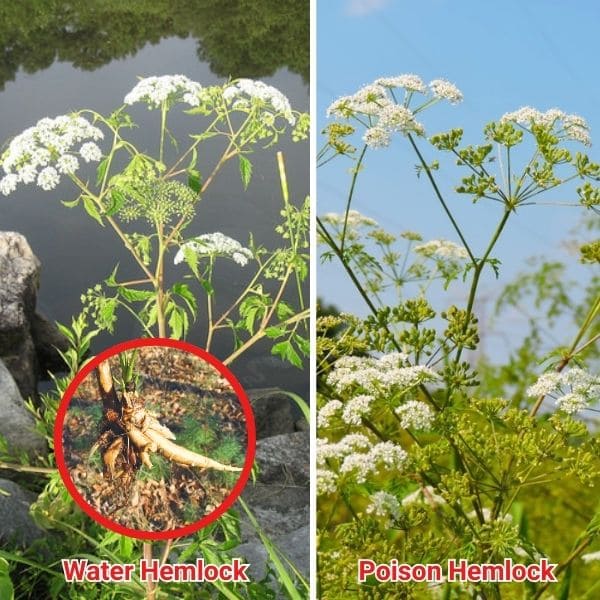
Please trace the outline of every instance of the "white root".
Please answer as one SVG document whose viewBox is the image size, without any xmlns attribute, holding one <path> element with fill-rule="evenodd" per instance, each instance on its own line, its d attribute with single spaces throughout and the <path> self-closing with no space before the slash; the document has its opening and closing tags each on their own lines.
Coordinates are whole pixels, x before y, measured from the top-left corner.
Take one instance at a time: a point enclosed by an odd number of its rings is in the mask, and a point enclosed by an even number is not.
<svg viewBox="0 0 600 600">
<path fill-rule="evenodd" d="M 167 439 L 154 429 L 147 429 L 144 434 L 155 444 L 159 452 L 168 459 L 183 465 L 193 467 L 208 468 L 221 471 L 234 472 L 241 472 L 242 468 L 223 464 L 204 456 L 191 451 L 176 444 Z"/>
</svg>

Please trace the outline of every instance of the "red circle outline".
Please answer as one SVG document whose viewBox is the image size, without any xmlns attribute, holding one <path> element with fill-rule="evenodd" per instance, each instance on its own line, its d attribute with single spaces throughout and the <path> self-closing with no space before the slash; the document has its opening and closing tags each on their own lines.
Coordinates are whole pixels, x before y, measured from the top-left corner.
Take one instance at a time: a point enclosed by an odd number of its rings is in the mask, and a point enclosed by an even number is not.
<svg viewBox="0 0 600 600">
<path fill-rule="evenodd" d="M 61 477 L 70 494 L 78 505 L 86 514 L 106 528 L 121 534 L 140 539 L 161 540 L 187 536 L 210 524 L 230 508 L 241 493 L 249 478 L 254 460 L 256 447 L 256 430 L 253 412 L 250 402 L 243 388 L 228 368 L 215 357 L 206 351 L 187 342 L 165 338 L 138 338 L 112 346 L 94 357 L 78 372 L 65 391 L 58 408 L 54 430 L 54 442 L 56 462 Z M 62 434 L 68 406 L 72 397 L 87 375 L 103 360 L 127 350 L 149 346 L 165 346 L 192 353 L 212 365 L 226 378 L 233 388 L 242 406 L 246 420 L 247 438 L 246 458 L 241 474 L 230 493 L 214 511 L 193 523 L 180 528 L 156 532 L 132 529 L 118 524 L 97 512 L 83 497 L 77 489 L 69 474 L 65 461 Z"/>
</svg>

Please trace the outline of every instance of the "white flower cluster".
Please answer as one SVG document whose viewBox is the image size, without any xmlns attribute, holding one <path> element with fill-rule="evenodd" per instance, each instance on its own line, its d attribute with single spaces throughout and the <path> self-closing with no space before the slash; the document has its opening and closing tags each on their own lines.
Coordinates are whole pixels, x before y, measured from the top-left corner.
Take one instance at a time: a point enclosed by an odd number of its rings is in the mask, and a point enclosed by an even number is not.
<svg viewBox="0 0 600 600">
<path fill-rule="evenodd" d="M 568 114 L 559 109 L 555 108 L 543 112 L 529 106 L 525 106 L 515 111 L 503 115 L 500 120 L 502 122 L 514 122 L 528 128 L 531 124 L 555 127 L 557 133 L 566 139 L 570 140 L 577 141 L 587 146 L 591 146 L 591 138 L 589 132 L 589 126 L 584 118 L 575 114 Z"/>
<path fill-rule="evenodd" d="M 199 83 L 191 80 L 183 75 L 167 75 L 163 76 L 153 76 L 141 79 L 135 87 L 125 96 L 124 100 L 125 104 L 131 105 L 138 102 L 144 102 L 151 108 L 157 108 L 167 101 L 174 102 L 182 102 L 194 107 L 200 105 L 200 94 L 203 88 Z"/>
<path fill-rule="evenodd" d="M 339 400 L 330 400 L 318 411 L 317 418 L 317 427 L 322 428 L 328 427 L 331 418 L 340 411 L 343 407 L 343 403 Z"/>
<path fill-rule="evenodd" d="M 439 379 L 439 375 L 426 366 L 417 365 L 413 366 L 401 366 L 408 358 L 400 352 L 378 358 L 347 356 L 339 359 L 326 380 L 340 393 L 350 388 L 359 387 L 370 393 L 390 393 L 397 390 L 406 390 L 422 383 Z"/>
<path fill-rule="evenodd" d="M 371 404 L 374 400 L 374 397 L 369 395 L 358 395 L 347 402 L 343 410 L 342 419 L 346 424 L 358 426 L 362 424 L 362 416 L 368 414 Z"/>
<path fill-rule="evenodd" d="M 363 137 L 363 141 L 372 148 L 388 147 L 393 133 L 425 135 L 424 126 L 415 119 L 415 114 L 421 107 L 413 111 L 407 107 L 412 94 L 417 93 L 433 98 L 425 98 L 423 106 L 438 100 L 446 100 L 453 104 L 461 101 L 463 97 L 461 92 L 454 84 L 442 79 L 432 80 L 428 87 L 418 75 L 410 74 L 380 78 L 361 88 L 352 95 L 342 97 L 332 103 L 327 110 L 327 115 L 347 119 L 354 117 L 369 117 L 370 124 Z M 404 90 L 406 95 L 402 103 L 398 103 L 392 90 L 399 88 Z"/>
<path fill-rule="evenodd" d="M 430 430 L 434 419 L 434 414 L 432 410 L 428 405 L 421 401 L 410 400 L 396 408 L 395 412 L 399 417 L 401 426 L 405 429 L 412 428 L 418 430 Z"/>
<path fill-rule="evenodd" d="M 332 442 L 322 439 L 317 439 L 317 469 L 321 471 L 322 488 L 331 492 L 337 478 L 327 462 L 333 460 L 340 464 L 339 470 L 340 474 L 352 474 L 358 483 L 364 483 L 370 474 L 375 474 L 382 468 L 393 470 L 402 468 L 408 456 L 404 449 L 390 441 L 373 444 L 364 434 L 349 434 L 337 442 Z M 328 471 L 334 475 L 327 474 Z"/>
<path fill-rule="evenodd" d="M 468 258 L 468 253 L 464 247 L 447 240 L 432 240 L 414 247 L 415 252 L 427 257 L 436 257 L 454 260 L 460 260 Z"/>
<path fill-rule="evenodd" d="M 429 86 L 433 94 L 436 98 L 446 100 L 453 104 L 460 103 L 463 99 L 463 94 L 455 85 L 443 79 L 437 79 L 430 82 Z"/>
<path fill-rule="evenodd" d="M 401 502 L 402 506 L 406 506 L 417 503 L 423 503 L 435 506 L 445 504 L 445 501 L 443 497 L 435 493 L 435 489 L 431 486 L 425 486 L 418 489 L 404 497 Z"/>
<path fill-rule="evenodd" d="M 316 474 L 317 482 L 316 480 L 317 492 L 318 495 L 330 494 L 335 492 L 337 488 L 337 475 L 332 471 L 328 469 L 317 469 Z"/>
<path fill-rule="evenodd" d="M 352 473 L 354 474 L 358 483 L 364 483 L 370 474 L 376 474 L 381 467 L 391 470 L 401 469 L 406 460 L 408 455 L 404 449 L 390 441 L 377 443 L 367 453 L 361 453 L 355 452 L 346 456 L 343 461 L 340 468 L 340 472 L 345 474 Z"/>
<path fill-rule="evenodd" d="M 253 100 L 257 100 L 265 104 L 273 109 L 275 113 L 281 114 L 291 125 L 294 125 L 296 120 L 293 114 L 290 103 L 287 97 L 277 89 L 260 81 L 242 78 L 235 81 L 224 90 L 223 97 L 233 108 L 244 109 L 250 109 Z"/>
<path fill-rule="evenodd" d="M 542 374 L 535 383 L 526 390 L 529 397 L 549 396 L 553 397 L 559 409 L 569 414 L 573 414 L 589 407 L 591 403 L 597 402 L 600 397 L 600 377 L 592 375 L 577 366 L 568 370 L 560 372 L 550 372 Z"/>
<path fill-rule="evenodd" d="M 600 560 L 600 551 L 595 551 L 597 552 L 587 553 L 582 555 L 581 558 L 585 564 L 586 563 Z"/>
<path fill-rule="evenodd" d="M 398 76 L 379 78 L 374 83 L 381 86 L 392 88 L 402 88 L 409 92 L 418 92 L 422 94 L 427 94 L 427 86 L 419 76 L 412 74 L 404 74 Z"/>
<path fill-rule="evenodd" d="M 55 118 L 43 118 L 34 126 L 27 129 L 13 139 L 1 160 L 5 175 L 0 182 L 0 192 L 5 195 L 12 193 L 19 183 L 28 184 L 34 182 L 44 190 L 54 189 L 60 181 L 60 174 L 73 174 L 79 167 L 78 155 L 87 162 L 100 160 L 102 154 L 100 148 L 92 141 L 84 140 L 98 140 L 104 138 L 101 130 L 79 115 L 63 115 Z M 85 141 L 79 148 L 76 146 Z"/>
<path fill-rule="evenodd" d="M 368 227 L 377 226 L 377 222 L 371 218 L 360 213 L 359 211 L 352 209 L 348 211 L 347 224 L 348 227 L 357 228 L 361 226 L 366 226 Z M 322 220 L 332 225 L 343 226 L 345 219 L 345 213 L 342 214 L 330 212 L 323 215 Z"/>
<path fill-rule="evenodd" d="M 317 466 L 325 468 L 327 459 L 343 460 L 347 456 L 358 450 L 367 450 L 371 448 L 372 444 L 368 437 L 362 434 L 349 434 L 337 442 L 332 442 L 322 439 L 317 439 Z"/>
<path fill-rule="evenodd" d="M 390 519 L 398 519 L 400 514 L 400 505 L 396 497 L 389 493 L 384 491 L 378 491 L 371 496 L 369 505 L 367 506 L 366 513 L 369 514 L 386 519 L 389 523 Z"/>
<path fill-rule="evenodd" d="M 201 235 L 182 244 L 174 259 L 174 264 L 180 264 L 185 258 L 185 249 L 192 250 L 201 256 L 219 256 L 228 257 L 241 266 L 246 266 L 249 259 L 254 258 L 250 249 L 244 247 L 236 240 L 219 232 Z"/>
</svg>

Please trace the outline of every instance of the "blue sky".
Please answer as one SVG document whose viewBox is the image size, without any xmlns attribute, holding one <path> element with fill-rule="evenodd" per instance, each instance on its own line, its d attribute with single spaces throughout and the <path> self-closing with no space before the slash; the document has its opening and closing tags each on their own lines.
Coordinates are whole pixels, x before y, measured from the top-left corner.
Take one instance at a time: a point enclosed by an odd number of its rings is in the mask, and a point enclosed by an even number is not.
<svg viewBox="0 0 600 600">
<path fill-rule="evenodd" d="M 465 128 L 465 138 L 472 143 L 480 140 L 484 124 L 526 104 L 544 110 L 555 107 L 584 116 L 590 125 L 592 138 L 600 141 L 600 79 L 598 75 L 600 4 L 591 0 L 568 3 L 557 0 L 539 0 L 491 2 L 435 0 L 408 2 L 397 0 L 322 0 L 317 3 L 317 103 L 318 131 L 328 122 L 324 114 L 328 105 L 340 95 L 350 94 L 378 77 L 414 72 L 426 80 L 445 77 L 461 89 L 466 100 L 457 106 L 437 105 L 420 118 L 429 134 L 459 126 Z M 389 148 L 371 152 L 357 187 L 354 207 L 397 232 L 409 229 L 420 231 L 426 239 L 439 238 L 458 240 L 433 197 L 425 178 L 417 179 L 414 168 L 416 159 L 399 136 Z M 573 237 L 583 211 L 570 207 L 540 206 L 521 209 L 493 254 L 503 262 L 503 283 L 523 268 L 526 258 L 533 255 L 569 260 L 563 240 Z M 472 204 L 466 197 L 449 193 L 448 200 L 476 253 L 488 239 L 500 215 L 500 205 L 485 203 Z M 342 211 L 349 185 L 348 161 L 335 161 L 317 171 L 318 213 Z M 366 314 L 363 303 L 336 265 L 319 268 L 318 295 L 346 310 Z M 459 171 L 450 169 L 440 178 L 447 191 L 458 178 Z M 484 292 L 493 295 L 500 289 L 490 275 L 484 282 Z M 574 189 L 547 198 L 558 201 L 575 201 Z M 591 158 L 600 160 L 596 145 L 589 150 Z M 451 294 L 451 302 L 460 302 L 460 290 Z M 428 151 L 428 158 L 435 158 L 433 151 Z"/>
</svg>

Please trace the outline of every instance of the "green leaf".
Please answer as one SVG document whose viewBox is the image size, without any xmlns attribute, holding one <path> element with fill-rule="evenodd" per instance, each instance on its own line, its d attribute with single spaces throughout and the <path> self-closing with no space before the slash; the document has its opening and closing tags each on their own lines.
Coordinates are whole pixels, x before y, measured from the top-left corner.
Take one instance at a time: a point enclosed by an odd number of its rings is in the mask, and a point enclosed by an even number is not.
<svg viewBox="0 0 600 600">
<path fill-rule="evenodd" d="M 195 192 L 199 194 L 201 191 L 201 175 L 199 171 L 191 168 L 186 170 L 188 178 L 187 182 L 189 187 Z"/>
<path fill-rule="evenodd" d="M 280 356 L 282 359 L 287 361 L 299 368 L 303 367 L 302 366 L 302 361 L 300 357 L 289 340 L 285 340 L 287 341 L 280 342 L 274 345 L 271 350 L 271 354 Z"/>
<path fill-rule="evenodd" d="M 116 281 L 116 276 L 119 266 L 118 262 L 117 264 L 113 270 L 110 275 L 104 282 L 107 286 L 112 287 L 116 287 L 119 285 Z"/>
<path fill-rule="evenodd" d="M 181 309 L 175 305 L 174 305 L 170 315 L 168 323 L 171 330 L 171 337 L 175 339 L 181 339 L 187 329 L 188 323 L 187 314 Z"/>
<path fill-rule="evenodd" d="M 7 560 L 3 558 L 0 558 L 0 597 L 4 600 L 14 600 L 14 588 L 10 577 L 9 570 L 9 564 Z"/>
<path fill-rule="evenodd" d="M 569 564 L 566 569 L 564 577 L 562 581 L 561 586 L 558 597 L 558 600 L 568 600 L 570 595 L 570 591 L 572 576 L 572 564 Z"/>
<path fill-rule="evenodd" d="M 81 195 L 74 200 L 72 201 L 61 201 L 61 203 L 65 206 L 69 208 L 72 208 L 78 205 L 81 199 Z"/>
<path fill-rule="evenodd" d="M 116 190 L 112 190 L 110 195 L 111 203 L 105 213 L 107 216 L 111 216 L 117 212 L 123 205 L 125 201 L 125 197 L 120 191 Z"/>
<path fill-rule="evenodd" d="M 292 307 L 284 301 L 280 301 L 277 306 L 276 313 L 277 311 L 277 316 L 279 320 L 284 320 L 289 317 L 293 316 L 295 313 Z"/>
<path fill-rule="evenodd" d="M 133 539 L 127 536 L 121 536 L 120 541 L 120 553 L 122 558 L 127 560 L 131 558 L 133 550 Z"/>
<path fill-rule="evenodd" d="M 97 168 L 97 175 L 96 184 L 99 186 L 102 182 L 106 173 L 109 163 L 109 158 L 108 156 L 102 160 L 99 164 Z"/>
<path fill-rule="evenodd" d="M 251 179 L 252 175 L 252 164 L 244 155 L 239 155 L 239 165 L 240 173 L 244 189 L 247 189 Z"/>
<path fill-rule="evenodd" d="M 190 289 L 188 285 L 184 283 L 176 283 L 171 289 L 172 293 L 182 298 L 185 302 L 191 314 L 195 316 L 197 311 L 197 302 L 195 297 L 193 293 Z"/>
<path fill-rule="evenodd" d="M 286 333 L 286 329 L 282 327 L 272 326 L 265 329 L 265 333 L 266 337 L 273 339 L 280 337 Z"/>
<path fill-rule="evenodd" d="M 154 297 L 155 294 L 154 291 L 144 290 L 140 290 L 132 288 L 119 287 L 118 290 L 119 294 L 126 300 L 130 302 L 144 301 Z"/>
<path fill-rule="evenodd" d="M 82 198 L 84 205 L 84 207 L 89 216 L 96 220 L 100 225 L 104 227 L 104 222 L 103 224 L 102 218 L 92 198 L 88 196 L 83 196 Z"/>
<path fill-rule="evenodd" d="M 310 407 L 303 398 L 298 395 L 294 393 L 283 390 L 279 390 L 277 392 L 287 396 L 293 400 L 301 411 L 307 422 L 310 422 Z"/>
</svg>

